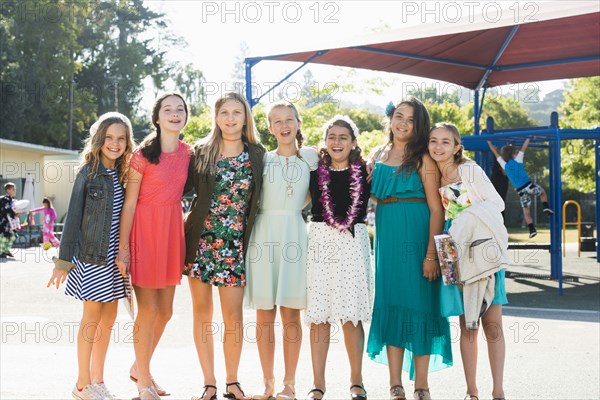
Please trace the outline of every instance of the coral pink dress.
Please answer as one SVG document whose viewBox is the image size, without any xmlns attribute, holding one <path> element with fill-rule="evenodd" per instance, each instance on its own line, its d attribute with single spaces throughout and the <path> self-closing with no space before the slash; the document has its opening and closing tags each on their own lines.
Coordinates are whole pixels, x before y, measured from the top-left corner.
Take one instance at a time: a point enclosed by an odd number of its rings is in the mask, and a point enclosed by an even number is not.
<svg viewBox="0 0 600 400">
<path fill-rule="evenodd" d="M 185 244 L 181 200 L 187 176 L 188 166 L 191 155 L 191 147 L 179 140 L 178 149 L 169 153 L 161 152 L 159 164 L 151 164 L 142 154 L 140 150 L 134 152 L 130 166 L 143 175 L 130 238 L 131 260 L 130 267 L 133 285 L 146 288 L 162 288 L 180 284 L 185 257 Z"/>
</svg>

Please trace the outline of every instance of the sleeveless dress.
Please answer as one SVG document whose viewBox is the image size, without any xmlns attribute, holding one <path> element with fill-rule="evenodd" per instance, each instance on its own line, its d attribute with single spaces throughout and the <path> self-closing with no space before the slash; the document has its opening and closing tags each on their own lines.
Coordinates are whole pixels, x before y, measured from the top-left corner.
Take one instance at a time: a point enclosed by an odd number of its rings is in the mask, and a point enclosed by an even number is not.
<svg viewBox="0 0 600 400">
<path fill-rule="evenodd" d="M 429 239 L 429 226 L 430 212 L 426 202 L 401 201 L 384 204 L 380 202 L 376 209 L 374 250 L 375 256 L 375 298 L 372 318 L 367 347 L 368 356 L 377 362 L 387 364 L 386 345 L 405 348 L 403 367 L 413 381 L 415 375 L 414 356 L 430 355 L 429 373 L 452 365 L 451 337 L 448 320 L 441 315 L 439 298 L 440 294 L 441 277 L 432 282 L 423 277 L 423 264 Z M 425 198 L 424 188 L 417 171 L 397 173 L 398 167 L 376 162 L 373 174 L 371 194 L 380 199 L 391 197 L 402 198 Z"/>
<path fill-rule="evenodd" d="M 133 285 L 146 288 L 162 288 L 180 284 L 181 273 L 185 258 L 185 244 L 181 200 L 186 179 L 191 152 L 190 147 L 180 140 L 176 151 L 160 154 L 159 164 L 151 164 L 137 149 L 132 157 L 130 166 L 143 175 L 130 237 L 131 261 L 130 267 Z"/>
<path fill-rule="evenodd" d="M 205 219 L 203 231 L 199 240 L 197 256 L 190 268 L 184 269 L 183 274 L 200 280 L 205 283 L 220 287 L 246 287 L 246 271 L 244 257 L 244 236 L 252 191 L 254 183 L 248 150 L 246 146 L 238 156 L 220 158 L 217 162 L 215 184 L 211 200 L 209 212 Z"/>
<path fill-rule="evenodd" d="M 119 182 L 116 170 L 107 170 L 113 181 L 114 195 L 111 225 L 111 230 L 109 240 L 107 264 L 102 266 L 91 264 L 81 262 L 75 255 L 71 261 L 76 265 L 67 276 L 65 294 L 84 301 L 109 302 L 126 297 L 125 286 L 125 281 L 116 265 L 116 260 L 119 238 L 120 217 L 124 199 L 124 190 Z"/>
<path fill-rule="evenodd" d="M 461 181 L 449 184 L 440 188 L 440 193 L 445 211 L 445 220 L 444 231 L 448 231 L 452 224 L 452 220 L 457 217 L 460 212 L 472 205 L 466 188 Z M 464 306 L 462 292 L 458 285 L 442 285 L 441 286 L 441 296 L 440 296 L 442 315 L 447 317 L 452 316 L 458 316 L 464 314 Z M 495 295 L 492 304 L 508 304 L 505 285 L 505 270 L 503 269 L 495 273 Z"/>
<path fill-rule="evenodd" d="M 247 285 L 245 292 L 245 302 L 248 307 L 254 309 L 269 310 L 276 306 L 282 306 L 295 309 L 304 309 L 306 305 L 306 265 L 307 243 L 307 226 L 301 214 L 309 187 L 310 172 L 317 167 L 318 155 L 313 148 L 301 148 L 299 152 L 300 158 L 294 155 L 289 157 L 280 156 L 274 150 L 265 154 L 263 176 L 263 184 L 260 196 L 259 209 L 249 243 L 246 257 Z M 291 188 L 291 196 L 288 195 L 288 187 Z"/>
</svg>

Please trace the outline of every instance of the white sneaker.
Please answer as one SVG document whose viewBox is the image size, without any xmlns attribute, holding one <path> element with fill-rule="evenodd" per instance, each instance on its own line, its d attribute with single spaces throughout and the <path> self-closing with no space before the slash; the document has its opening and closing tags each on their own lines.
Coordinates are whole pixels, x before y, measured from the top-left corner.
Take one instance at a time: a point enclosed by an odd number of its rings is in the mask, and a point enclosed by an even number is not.
<svg viewBox="0 0 600 400">
<path fill-rule="evenodd" d="M 77 400 L 101 400 L 104 398 L 96 390 L 92 384 L 88 384 L 80 391 L 77 387 L 77 385 L 73 388 L 72 393 L 73 398 Z"/>
<path fill-rule="evenodd" d="M 97 393 L 101 396 L 100 399 L 103 400 L 115 400 L 115 399 L 114 395 L 110 392 L 104 383 L 94 383 L 93 386 Z"/>
</svg>

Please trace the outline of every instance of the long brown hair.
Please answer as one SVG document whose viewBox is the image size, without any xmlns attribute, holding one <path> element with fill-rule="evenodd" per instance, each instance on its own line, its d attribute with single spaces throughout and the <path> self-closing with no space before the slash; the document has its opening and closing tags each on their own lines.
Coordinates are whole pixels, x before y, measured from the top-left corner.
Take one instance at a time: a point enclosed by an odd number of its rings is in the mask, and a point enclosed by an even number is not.
<svg viewBox="0 0 600 400">
<path fill-rule="evenodd" d="M 393 133 L 391 127 L 391 122 L 395 111 L 402 105 L 409 105 L 413 110 L 413 133 L 406 144 L 404 152 L 404 158 L 402 164 L 398 170 L 408 172 L 414 169 L 419 170 L 422 165 L 422 156 L 428 152 L 428 136 L 430 129 L 430 116 L 424 104 L 415 97 L 409 97 L 409 98 L 397 104 L 394 109 L 394 112 L 390 113 L 387 127 L 388 133 L 388 143 L 385 145 L 391 147 L 393 143 Z"/>
<path fill-rule="evenodd" d="M 260 144 L 260 139 L 255 127 L 255 125 L 249 104 L 243 96 L 235 92 L 228 92 L 216 101 L 214 109 L 214 125 L 212 133 L 206 138 L 199 140 L 196 145 L 197 158 L 196 159 L 196 168 L 198 172 L 206 174 L 207 173 L 214 174 L 218 157 L 221 152 L 222 144 L 222 133 L 216 121 L 217 116 L 221 108 L 226 101 L 231 100 L 237 101 L 244 105 L 246 122 L 242 130 L 242 139 L 245 143 Z"/>
<path fill-rule="evenodd" d="M 114 124 L 122 124 L 126 129 L 126 146 L 124 154 L 115 161 L 115 170 L 117 171 L 118 179 L 121 184 L 124 182 L 128 172 L 129 161 L 134 149 L 135 145 L 133 141 L 133 130 L 130 120 L 122 114 L 115 112 L 110 112 L 100 116 L 98 120 L 90 127 L 90 135 L 86 141 L 81 156 L 81 161 L 78 170 L 81 170 L 85 165 L 89 165 L 90 169 L 90 176 L 94 176 L 97 174 L 101 156 L 101 149 L 104 144 L 108 128 Z"/>
<path fill-rule="evenodd" d="M 186 124 L 189 116 L 187 103 L 181 94 L 177 92 L 167 92 L 158 97 L 155 101 L 152 111 L 151 117 L 153 126 L 155 127 L 155 132 L 150 134 L 140 143 L 139 147 L 143 156 L 152 164 L 159 164 L 160 156 L 162 150 L 160 142 L 161 130 L 158 120 L 160 109 L 164 100 L 171 96 L 176 96 L 182 100 L 186 116 Z"/>
</svg>

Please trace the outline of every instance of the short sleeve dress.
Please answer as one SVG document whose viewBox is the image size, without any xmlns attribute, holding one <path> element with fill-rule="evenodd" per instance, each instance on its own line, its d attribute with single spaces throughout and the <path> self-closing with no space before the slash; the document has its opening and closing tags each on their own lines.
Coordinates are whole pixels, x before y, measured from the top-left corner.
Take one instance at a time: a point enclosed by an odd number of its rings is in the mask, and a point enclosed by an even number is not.
<svg viewBox="0 0 600 400">
<path fill-rule="evenodd" d="M 313 148 L 300 148 L 298 156 L 282 157 L 274 151 L 266 153 L 263 174 L 263 182 L 258 213 L 250 240 L 246 258 L 248 283 L 245 293 L 245 301 L 247 306 L 254 309 L 269 310 L 276 306 L 282 306 L 295 309 L 304 309 L 306 305 L 306 274 L 307 226 L 301 214 L 309 188 L 310 172 L 316 168 L 318 163 L 318 155 Z"/>
<path fill-rule="evenodd" d="M 161 152 L 158 164 L 151 164 L 142 154 L 140 150 L 134 152 L 130 165 L 133 169 L 142 174 L 142 179 L 130 239 L 131 262 L 130 266 L 133 285 L 146 288 L 162 288 L 180 284 L 185 255 L 185 244 L 181 201 L 191 155 L 191 147 L 180 140 L 177 149 L 172 152 Z"/>
</svg>

